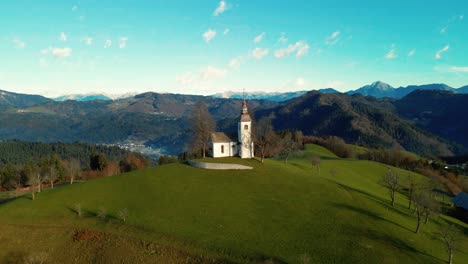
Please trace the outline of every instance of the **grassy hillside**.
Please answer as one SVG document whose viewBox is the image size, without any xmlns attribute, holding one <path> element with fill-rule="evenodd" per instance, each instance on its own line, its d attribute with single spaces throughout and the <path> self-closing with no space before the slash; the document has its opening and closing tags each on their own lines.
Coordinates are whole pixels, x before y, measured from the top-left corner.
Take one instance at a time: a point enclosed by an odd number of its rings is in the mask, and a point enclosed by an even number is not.
<svg viewBox="0 0 468 264">
<path fill-rule="evenodd" d="M 0 261 L 14 258 L 15 254 L 31 255 L 48 252 L 48 260 L 53 263 L 68 262 L 86 263 L 91 261 L 118 263 L 125 261 L 180 263 L 211 263 L 220 262 L 261 263 L 269 259 L 282 263 L 300 263 L 306 254 L 312 263 L 443 263 L 446 259 L 443 243 L 432 236 L 441 223 L 452 222 L 464 230 L 454 258 L 455 263 L 468 263 L 468 226 L 445 216 L 422 227 L 420 234 L 415 234 L 416 218 L 407 208 L 407 199 L 399 193 L 395 209 L 390 207 L 388 193 L 379 183 L 388 167 L 374 162 L 339 159 L 327 150 L 317 146 L 308 146 L 306 151 L 293 157 L 289 163 L 268 159 L 263 165 L 256 160 L 220 159 L 207 161 L 240 163 L 254 167 L 253 171 L 211 171 L 193 168 L 183 164 L 173 164 L 45 191 L 33 201 L 26 197 L 0 205 Z M 313 155 L 321 155 L 321 174 L 313 170 L 308 159 Z M 117 219 L 117 212 L 126 207 L 129 212 L 127 224 Z M 78 202 L 87 215 L 79 219 L 73 209 Z M 111 215 L 105 221 L 96 217 L 101 207 Z M 77 239 L 82 231 L 86 230 L 85 239 Z M 402 178 L 409 174 L 401 171 Z"/>
</svg>

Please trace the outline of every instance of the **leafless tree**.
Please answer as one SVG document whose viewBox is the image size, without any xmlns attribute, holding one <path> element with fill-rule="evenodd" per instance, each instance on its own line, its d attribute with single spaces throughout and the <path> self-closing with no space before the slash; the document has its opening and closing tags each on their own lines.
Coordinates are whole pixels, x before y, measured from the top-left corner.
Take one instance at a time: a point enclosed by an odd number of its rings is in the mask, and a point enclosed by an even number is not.
<svg viewBox="0 0 468 264">
<path fill-rule="evenodd" d="M 82 211 L 82 207 L 80 203 L 76 203 L 78 204 L 75 204 L 74 208 L 76 213 L 77 213 L 78 217 L 81 217 L 83 212 Z"/>
<path fill-rule="evenodd" d="M 400 189 L 399 177 L 398 173 L 394 172 L 390 169 L 388 169 L 387 173 L 384 177 L 383 181 L 385 186 L 389 191 L 391 202 L 392 207 L 396 206 L 395 205 L 396 196 L 396 192 Z"/>
<path fill-rule="evenodd" d="M 416 231 L 414 232 L 418 233 L 420 229 L 420 225 L 424 217 L 424 223 L 428 224 L 427 223 L 430 215 L 434 214 L 438 214 L 440 206 L 438 202 L 431 197 L 430 191 L 425 190 L 427 191 L 421 191 L 415 194 L 413 203 L 414 203 L 416 215 L 417 215 L 417 224 Z"/>
<path fill-rule="evenodd" d="M 261 162 L 264 162 L 265 156 L 268 151 L 268 150 L 276 136 L 271 122 L 271 118 L 267 117 L 263 117 L 265 118 L 260 119 L 257 123 L 255 131 L 255 143 L 260 153 L 261 158 Z"/>
<path fill-rule="evenodd" d="M 40 190 L 42 182 L 42 177 L 41 177 L 39 172 L 35 171 L 32 171 L 28 179 L 28 183 L 31 187 L 31 190 L 32 200 L 35 200 L 35 195 L 37 189 L 37 192 L 40 192 Z"/>
<path fill-rule="evenodd" d="M 57 170 L 54 166 L 51 166 L 49 169 L 48 176 L 47 174 L 47 179 L 51 185 L 52 190 L 54 187 L 54 182 L 58 179 L 58 175 Z"/>
<path fill-rule="evenodd" d="M 79 177 L 80 172 L 81 170 L 81 166 L 80 161 L 76 159 L 73 159 L 69 161 L 68 166 L 68 171 L 70 179 L 70 184 L 73 184 L 76 178 Z"/>
<path fill-rule="evenodd" d="M 455 227 L 452 225 L 444 225 L 436 234 L 444 243 L 446 250 L 448 254 L 448 264 L 452 264 L 453 260 L 453 255 L 455 248 L 456 241 L 457 241 L 459 237 L 459 230 Z"/>
<path fill-rule="evenodd" d="M 304 136 L 302 131 L 298 130 L 297 129 L 294 133 L 294 139 L 299 146 L 302 146 L 303 144 Z"/>
<path fill-rule="evenodd" d="M 290 132 L 286 132 L 281 140 L 281 147 L 282 151 L 285 156 L 284 162 L 286 162 L 287 163 L 290 156 L 292 152 L 298 150 L 299 146 L 299 145 L 293 138 L 291 133 Z"/>
<path fill-rule="evenodd" d="M 195 106 L 193 110 L 191 118 L 192 128 L 192 142 L 191 147 L 193 152 L 201 150 L 203 158 L 206 158 L 206 153 L 212 132 L 215 130 L 216 125 L 214 120 L 208 110 L 207 106 L 204 101 L 200 100 Z"/>
<path fill-rule="evenodd" d="M 321 160 L 319 156 L 315 155 L 313 157 L 312 155 L 311 162 L 312 166 L 316 169 L 318 174 L 320 174 L 320 168 Z"/>
<path fill-rule="evenodd" d="M 414 199 L 415 192 L 417 188 L 417 183 L 415 177 L 413 173 L 410 173 L 408 177 L 408 182 L 409 180 L 408 187 L 408 201 L 409 199 L 408 209 L 411 209 L 412 203 Z"/>
<path fill-rule="evenodd" d="M 104 220 L 107 216 L 107 210 L 103 207 L 101 207 L 98 212 L 97 217 L 100 218 Z"/>
<path fill-rule="evenodd" d="M 127 222 L 126 221 L 128 217 L 129 213 L 127 208 L 125 208 L 121 210 L 118 212 L 118 216 L 123 222 Z"/>
</svg>

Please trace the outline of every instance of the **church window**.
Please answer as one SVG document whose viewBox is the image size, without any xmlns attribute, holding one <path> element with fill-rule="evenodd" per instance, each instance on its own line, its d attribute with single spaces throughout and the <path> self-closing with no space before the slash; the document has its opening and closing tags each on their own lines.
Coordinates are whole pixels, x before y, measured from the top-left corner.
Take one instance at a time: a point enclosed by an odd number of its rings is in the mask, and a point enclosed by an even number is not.
<svg viewBox="0 0 468 264">
<path fill-rule="evenodd" d="M 224 153 L 224 145 L 222 145 L 221 148 L 221 153 Z"/>
<path fill-rule="evenodd" d="M 248 130 L 248 125 L 244 125 L 244 130 Z"/>
</svg>

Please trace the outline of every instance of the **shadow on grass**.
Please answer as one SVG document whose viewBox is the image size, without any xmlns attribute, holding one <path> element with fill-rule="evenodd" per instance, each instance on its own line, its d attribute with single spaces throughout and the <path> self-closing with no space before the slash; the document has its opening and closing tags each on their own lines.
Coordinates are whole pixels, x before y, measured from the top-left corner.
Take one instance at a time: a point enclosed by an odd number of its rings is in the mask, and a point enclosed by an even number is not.
<svg viewBox="0 0 468 264">
<path fill-rule="evenodd" d="M 343 209 L 352 211 L 363 215 L 378 221 L 384 221 L 390 223 L 408 231 L 413 233 L 414 231 L 415 230 L 411 230 L 406 227 L 405 227 L 400 224 L 385 218 L 380 215 L 365 209 L 354 206 L 343 204 L 336 203 L 332 203 L 333 206 L 339 209 Z"/>
<path fill-rule="evenodd" d="M 358 189 L 342 184 L 330 179 L 330 181 L 334 182 L 335 183 L 340 187 L 344 189 L 349 192 L 352 192 L 360 194 L 376 202 L 388 210 L 390 210 L 399 214 L 406 217 L 412 217 L 412 210 L 408 210 L 407 207 L 401 206 L 398 204 L 394 207 L 391 206 L 390 202 L 390 198 L 386 199 L 384 199 L 368 192 Z"/>
<path fill-rule="evenodd" d="M 446 261 L 439 258 L 419 250 L 405 241 L 401 239 L 384 233 L 379 231 L 371 230 L 365 227 L 361 228 L 350 227 L 349 230 L 350 234 L 357 237 L 363 237 L 368 239 L 374 241 L 389 245 L 401 251 L 406 251 L 406 252 L 419 254 L 439 261 Z"/>
</svg>

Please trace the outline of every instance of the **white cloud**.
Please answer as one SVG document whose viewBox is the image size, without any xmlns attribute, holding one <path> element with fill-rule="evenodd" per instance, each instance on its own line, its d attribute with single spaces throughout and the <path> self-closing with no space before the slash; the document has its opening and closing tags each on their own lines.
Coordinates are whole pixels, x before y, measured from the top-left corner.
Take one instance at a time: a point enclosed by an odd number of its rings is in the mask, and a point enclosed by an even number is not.
<svg viewBox="0 0 468 264">
<path fill-rule="evenodd" d="M 206 67 L 201 69 L 200 71 L 202 79 L 202 80 L 207 81 L 211 81 L 215 79 L 224 77 L 226 75 L 227 71 L 223 69 L 216 68 L 212 66 L 208 66 Z"/>
<path fill-rule="evenodd" d="M 208 66 L 197 70 L 199 71 L 195 73 L 191 72 L 188 72 L 179 76 L 176 77 L 176 82 L 184 86 L 201 84 L 213 81 L 217 79 L 224 78 L 227 73 L 228 72 L 224 69 L 220 69 L 212 66 Z"/>
<path fill-rule="evenodd" d="M 40 59 L 39 60 L 39 65 L 41 68 L 45 68 L 49 66 L 48 65 L 47 61 L 43 58 L 42 58 Z"/>
<path fill-rule="evenodd" d="M 126 47 L 126 44 L 128 40 L 128 37 L 121 37 L 119 40 L 119 48 L 122 49 Z"/>
<path fill-rule="evenodd" d="M 230 31 L 230 29 L 228 28 L 226 28 L 223 33 L 225 35 L 227 35 Z"/>
<path fill-rule="evenodd" d="M 408 54 L 409 57 L 411 57 L 416 53 L 416 49 L 412 49 L 414 50 L 411 50 Z"/>
<path fill-rule="evenodd" d="M 72 8 L 73 13 L 74 12 L 78 10 L 78 6 L 76 5 L 75 4 Z"/>
<path fill-rule="evenodd" d="M 112 45 L 112 40 L 109 39 L 105 41 L 104 48 L 110 48 Z"/>
<path fill-rule="evenodd" d="M 63 42 L 66 42 L 68 38 L 68 36 L 63 32 L 61 32 L 59 36 L 59 40 Z"/>
<path fill-rule="evenodd" d="M 64 48 L 55 48 L 51 51 L 53 56 L 59 58 L 63 58 L 71 56 L 72 50 L 71 48 L 66 47 Z"/>
<path fill-rule="evenodd" d="M 222 0 L 224 1 L 220 1 L 218 6 L 213 13 L 214 16 L 218 16 L 226 11 L 228 8 L 226 1 Z"/>
<path fill-rule="evenodd" d="M 15 47 L 15 48 L 20 49 L 24 49 L 26 45 L 26 43 L 16 38 L 14 40 L 13 38 L 13 43 Z"/>
<path fill-rule="evenodd" d="M 93 38 L 91 37 L 86 37 L 82 40 L 84 41 L 86 45 L 92 45 L 93 43 Z"/>
<path fill-rule="evenodd" d="M 468 73 L 468 67 L 462 67 L 452 66 L 454 67 L 450 67 L 449 71 L 452 72 Z"/>
<path fill-rule="evenodd" d="M 258 47 L 254 49 L 251 54 L 255 59 L 261 59 L 265 56 L 268 55 L 269 51 L 270 50 L 266 49 L 259 48 Z"/>
<path fill-rule="evenodd" d="M 395 52 L 396 52 L 396 49 L 394 45 L 393 44 L 389 52 L 386 54 L 385 59 L 393 59 L 397 58 L 397 56 Z"/>
<path fill-rule="evenodd" d="M 229 67 L 233 69 L 238 69 L 242 63 L 243 63 L 245 58 L 243 57 L 245 56 L 241 56 L 234 58 L 229 61 L 228 66 Z"/>
<path fill-rule="evenodd" d="M 340 31 L 335 31 L 337 32 L 333 32 L 330 36 L 328 36 L 325 42 L 326 45 L 335 45 L 339 40 L 339 35 L 341 34 Z"/>
<path fill-rule="evenodd" d="M 279 43 L 284 43 L 288 42 L 288 40 L 283 33 L 278 40 Z"/>
<path fill-rule="evenodd" d="M 208 43 L 216 36 L 216 31 L 215 31 L 211 29 L 210 29 L 204 33 L 203 33 L 202 37 L 203 35 L 204 40 Z"/>
<path fill-rule="evenodd" d="M 436 52 L 435 57 L 437 59 L 441 59 L 442 57 L 442 53 L 447 52 L 449 50 L 450 46 L 448 45 L 445 46 L 445 47 L 440 50 Z"/>
<path fill-rule="evenodd" d="M 440 30 L 440 33 L 443 34 L 447 31 L 448 27 L 448 26 L 445 27 Z"/>
<path fill-rule="evenodd" d="M 288 47 L 281 49 L 275 51 L 274 56 L 277 58 L 281 58 L 287 56 L 292 53 L 296 53 L 296 57 L 301 57 L 305 55 L 309 49 L 309 48 L 308 44 L 302 41 L 299 41 L 294 44 L 290 44 Z"/>
<path fill-rule="evenodd" d="M 262 33 L 254 38 L 254 43 L 258 43 L 261 42 L 266 33 L 264 32 L 262 32 Z"/>
</svg>

